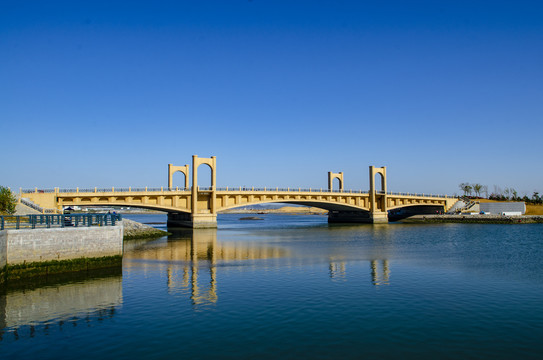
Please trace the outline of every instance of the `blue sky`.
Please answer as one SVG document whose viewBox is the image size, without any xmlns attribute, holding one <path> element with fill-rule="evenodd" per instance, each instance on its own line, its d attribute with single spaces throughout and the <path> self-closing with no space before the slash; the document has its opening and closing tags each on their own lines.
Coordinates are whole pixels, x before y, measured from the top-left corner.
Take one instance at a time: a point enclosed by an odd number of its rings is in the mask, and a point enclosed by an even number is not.
<svg viewBox="0 0 543 360">
<path fill-rule="evenodd" d="M 543 126 L 543 4 L 539 1 L 273 1 L 269 0 L 177 1 L 0 1 L 0 128 L 3 149 L 0 184 L 14 188 L 49 187 L 167 186 L 167 164 L 190 164 L 193 153 L 203 157 L 218 156 L 218 186 L 327 187 L 327 171 L 344 172 L 346 188 L 368 189 L 368 165 L 387 166 L 389 191 L 459 194 L 459 182 L 477 182 L 490 186 L 513 187 L 521 193 L 543 192 L 542 139 Z M 175 178 L 176 186 L 184 183 L 180 173 Z M 210 175 L 203 166 L 198 173 Z M 208 185 L 207 175 L 199 184 Z"/>
</svg>

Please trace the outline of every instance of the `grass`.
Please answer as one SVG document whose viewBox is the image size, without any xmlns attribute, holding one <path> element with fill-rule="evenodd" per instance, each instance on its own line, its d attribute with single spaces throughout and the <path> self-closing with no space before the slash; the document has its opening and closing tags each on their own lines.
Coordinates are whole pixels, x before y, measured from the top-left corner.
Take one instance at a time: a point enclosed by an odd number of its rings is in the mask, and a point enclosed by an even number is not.
<svg viewBox="0 0 543 360">
<path fill-rule="evenodd" d="M 526 204 L 526 215 L 543 215 L 543 205 L 536 205 Z"/>
</svg>

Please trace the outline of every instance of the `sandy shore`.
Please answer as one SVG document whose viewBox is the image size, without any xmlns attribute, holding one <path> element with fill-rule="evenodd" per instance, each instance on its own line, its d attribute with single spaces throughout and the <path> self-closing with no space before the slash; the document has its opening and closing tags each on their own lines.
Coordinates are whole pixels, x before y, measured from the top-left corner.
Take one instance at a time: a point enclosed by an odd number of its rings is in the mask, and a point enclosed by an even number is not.
<svg viewBox="0 0 543 360">
<path fill-rule="evenodd" d="M 227 210 L 220 213 L 229 214 L 290 214 L 313 215 L 324 215 L 328 213 L 328 210 L 318 208 L 314 207 L 302 207 L 290 206 L 286 206 L 276 209 L 257 209 L 253 210 L 247 209 L 235 209 Z"/>
<path fill-rule="evenodd" d="M 543 215 L 526 215 L 514 216 L 492 215 L 417 215 L 401 220 L 405 223 L 467 223 L 490 224 L 520 224 L 543 223 Z"/>
</svg>

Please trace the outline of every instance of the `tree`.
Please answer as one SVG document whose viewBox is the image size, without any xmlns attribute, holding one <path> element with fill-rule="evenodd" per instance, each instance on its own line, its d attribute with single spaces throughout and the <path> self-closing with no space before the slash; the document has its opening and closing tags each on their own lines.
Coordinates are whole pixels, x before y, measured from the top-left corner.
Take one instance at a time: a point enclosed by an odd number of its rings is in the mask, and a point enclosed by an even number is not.
<svg viewBox="0 0 543 360">
<path fill-rule="evenodd" d="M 513 188 L 511 188 L 509 189 L 511 196 L 511 200 L 516 201 L 520 200 L 520 196 L 519 198 L 517 191 Z"/>
<path fill-rule="evenodd" d="M 16 197 L 14 195 L 9 188 L 2 186 L 0 186 L 0 214 L 14 214 L 17 201 Z"/>
<path fill-rule="evenodd" d="M 460 185 L 459 183 L 459 188 L 464 192 L 464 196 L 466 196 L 472 192 L 472 186 L 468 183 L 461 183 Z"/>
<path fill-rule="evenodd" d="M 474 184 L 472 185 L 473 187 L 473 191 L 474 191 L 476 196 L 479 197 L 480 195 L 480 193 L 483 187 L 483 185 L 479 184 Z"/>
</svg>

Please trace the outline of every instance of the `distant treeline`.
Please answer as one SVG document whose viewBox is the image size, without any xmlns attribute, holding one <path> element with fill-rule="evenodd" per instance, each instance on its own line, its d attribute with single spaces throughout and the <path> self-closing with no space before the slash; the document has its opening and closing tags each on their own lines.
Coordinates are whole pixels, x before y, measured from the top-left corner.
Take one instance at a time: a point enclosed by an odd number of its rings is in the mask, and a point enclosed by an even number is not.
<svg viewBox="0 0 543 360">
<path fill-rule="evenodd" d="M 471 184 L 466 182 L 459 184 L 460 190 L 464 191 L 464 196 L 471 199 L 482 198 L 499 201 L 522 201 L 528 204 L 537 204 L 535 205 L 543 204 L 543 196 L 540 196 L 538 191 L 534 191 L 531 197 L 525 195 L 521 197 L 514 188 L 505 188 L 503 189 L 498 186 L 494 185 L 494 191 L 489 194 L 488 190 L 488 186 L 475 183 Z"/>
</svg>

